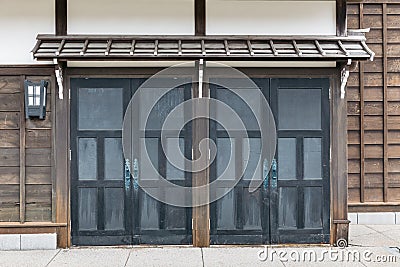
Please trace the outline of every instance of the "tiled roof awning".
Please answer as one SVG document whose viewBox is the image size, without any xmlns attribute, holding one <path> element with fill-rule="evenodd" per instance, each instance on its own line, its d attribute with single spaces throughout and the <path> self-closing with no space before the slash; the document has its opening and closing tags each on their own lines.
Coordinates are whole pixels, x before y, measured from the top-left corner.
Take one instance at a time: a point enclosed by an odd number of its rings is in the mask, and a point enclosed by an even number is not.
<svg viewBox="0 0 400 267">
<path fill-rule="evenodd" d="M 66 36 L 38 35 L 36 45 L 32 52 L 34 57 L 39 60 L 157 60 L 196 59 L 201 58 L 219 60 L 325 60 L 331 61 L 347 59 L 362 60 L 373 59 L 374 53 L 367 47 L 364 36 L 349 36 L 345 37 L 327 36 L 150 36 L 106 35 L 102 36 L 94 35 L 70 35 Z"/>
</svg>

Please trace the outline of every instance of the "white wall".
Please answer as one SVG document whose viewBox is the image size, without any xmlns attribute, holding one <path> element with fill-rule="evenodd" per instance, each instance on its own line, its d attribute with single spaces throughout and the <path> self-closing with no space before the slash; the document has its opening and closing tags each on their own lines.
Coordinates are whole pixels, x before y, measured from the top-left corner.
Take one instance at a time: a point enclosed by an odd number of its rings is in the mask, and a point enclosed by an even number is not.
<svg viewBox="0 0 400 267">
<path fill-rule="evenodd" d="M 285 34 L 294 35 L 304 34 L 309 35 L 336 34 L 335 0 L 289 1 L 252 0 L 207 0 L 207 34 L 260 34 L 281 35 Z M 194 0 L 73 0 L 69 0 L 68 26 L 70 34 L 183 34 L 194 34 Z"/>
<path fill-rule="evenodd" d="M 291 35 L 304 34 L 335 34 L 335 1 L 288 1 L 250 0 L 207 0 L 207 34 L 287 34 Z M 194 0 L 69 0 L 68 26 L 70 34 L 175 34 L 190 35 L 194 34 Z M 34 62 L 30 52 L 35 44 L 37 33 L 55 33 L 54 12 L 54 0 L 0 0 L 0 36 L 2 36 L 0 44 L 0 65 L 11 64 L 39 64 L 48 62 Z"/>
<path fill-rule="evenodd" d="M 336 10 L 335 1 L 282 1 L 250 0 L 207 0 L 207 34 L 216 35 L 243 34 L 248 35 L 321 35 L 325 34 L 332 35 L 336 35 Z"/>
<path fill-rule="evenodd" d="M 175 34 L 190 35 L 194 34 L 194 0 L 69 0 L 68 25 L 68 33 L 73 34 L 147 34 L 152 35 Z"/>
<path fill-rule="evenodd" d="M 54 0 L 0 0 L 0 34 L 1 38 L 0 43 L 0 65 L 7 64 L 30 64 L 35 63 L 30 52 L 33 48 L 36 42 L 36 37 L 38 33 L 54 33 L 55 24 L 54 19 Z"/>
</svg>

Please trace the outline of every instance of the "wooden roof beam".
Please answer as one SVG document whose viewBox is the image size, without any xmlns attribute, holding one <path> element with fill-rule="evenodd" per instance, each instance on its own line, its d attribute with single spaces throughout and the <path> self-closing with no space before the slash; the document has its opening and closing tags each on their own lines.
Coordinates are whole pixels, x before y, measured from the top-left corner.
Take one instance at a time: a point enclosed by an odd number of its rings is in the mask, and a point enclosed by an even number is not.
<svg viewBox="0 0 400 267">
<path fill-rule="evenodd" d="M 320 45 L 319 41 L 317 40 L 315 40 L 315 45 L 321 55 L 324 56 L 326 55 L 326 53 L 322 48 Z"/>
<path fill-rule="evenodd" d="M 63 39 L 60 44 L 60 45 L 57 50 L 55 54 L 56 54 L 56 56 L 60 55 L 61 52 L 64 47 L 65 43 L 66 43 L 65 39 Z"/>
<path fill-rule="evenodd" d="M 157 56 L 158 54 L 158 50 L 159 40 L 155 40 L 154 45 L 155 46 L 154 49 L 154 55 Z"/>
<path fill-rule="evenodd" d="M 109 41 L 108 39 L 107 46 L 105 53 L 105 56 L 108 56 L 110 52 L 112 44 L 112 39 L 110 39 Z"/>
<path fill-rule="evenodd" d="M 278 56 L 279 54 L 274 45 L 273 41 L 271 40 L 270 39 L 269 43 L 272 51 L 274 55 L 274 56 Z"/>
<path fill-rule="evenodd" d="M 134 56 L 135 45 L 136 41 L 134 40 L 132 40 L 130 52 L 131 57 L 133 54 Z"/>
<path fill-rule="evenodd" d="M 228 45 L 228 41 L 226 40 L 224 40 L 224 45 L 227 57 L 228 56 L 230 55 L 230 50 Z"/>
<path fill-rule="evenodd" d="M 89 44 L 89 40 L 87 38 L 82 49 L 80 53 L 81 56 L 85 56 L 83 55 L 85 54 Z"/>
<path fill-rule="evenodd" d="M 292 40 L 292 43 L 297 55 L 300 56 L 302 56 L 302 53 L 299 48 L 295 40 Z"/>
<path fill-rule="evenodd" d="M 182 40 L 178 40 L 178 55 L 182 55 Z"/>
<path fill-rule="evenodd" d="M 254 53 L 251 42 L 250 40 L 247 40 L 247 44 L 248 48 L 249 51 L 251 56 L 254 56 Z"/>
<path fill-rule="evenodd" d="M 338 41 L 338 45 L 341 51 L 347 56 L 349 55 L 349 53 L 346 48 L 345 48 L 340 40 Z"/>
</svg>

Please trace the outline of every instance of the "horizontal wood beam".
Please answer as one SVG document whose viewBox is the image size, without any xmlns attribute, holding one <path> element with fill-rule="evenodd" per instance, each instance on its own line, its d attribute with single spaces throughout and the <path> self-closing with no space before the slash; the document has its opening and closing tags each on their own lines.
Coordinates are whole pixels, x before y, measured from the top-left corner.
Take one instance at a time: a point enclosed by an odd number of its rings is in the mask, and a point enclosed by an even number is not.
<svg viewBox="0 0 400 267">
<path fill-rule="evenodd" d="M 8 66 L 4 65 L 0 65 L 0 75 L 8 76 L 15 75 L 50 75 L 54 74 L 54 65 L 43 65 L 31 64 L 33 65 Z"/>
<path fill-rule="evenodd" d="M 348 211 L 351 212 L 400 212 L 400 202 L 365 202 L 363 203 L 352 203 L 348 205 Z"/>
<path fill-rule="evenodd" d="M 22 224 L 18 222 L 0 222 L 0 228 L 38 228 L 49 227 L 63 227 L 67 226 L 67 223 L 61 223 L 41 222 L 26 222 Z"/>
</svg>

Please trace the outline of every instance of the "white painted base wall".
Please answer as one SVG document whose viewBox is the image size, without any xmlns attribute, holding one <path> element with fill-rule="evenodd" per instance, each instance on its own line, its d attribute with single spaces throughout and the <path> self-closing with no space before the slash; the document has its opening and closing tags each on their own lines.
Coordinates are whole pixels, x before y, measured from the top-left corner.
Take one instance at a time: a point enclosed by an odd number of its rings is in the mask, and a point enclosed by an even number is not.
<svg viewBox="0 0 400 267">
<path fill-rule="evenodd" d="M 400 226 L 400 212 L 366 212 L 364 213 L 348 213 L 348 218 L 351 222 L 351 224 L 360 224 L 381 225 L 388 225 L 399 224 Z"/>
<path fill-rule="evenodd" d="M 57 234 L 53 233 L 54 234 L 0 234 L 0 251 L 5 250 L 55 250 L 57 247 Z"/>
</svg>

